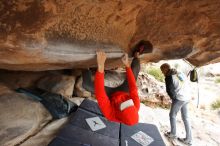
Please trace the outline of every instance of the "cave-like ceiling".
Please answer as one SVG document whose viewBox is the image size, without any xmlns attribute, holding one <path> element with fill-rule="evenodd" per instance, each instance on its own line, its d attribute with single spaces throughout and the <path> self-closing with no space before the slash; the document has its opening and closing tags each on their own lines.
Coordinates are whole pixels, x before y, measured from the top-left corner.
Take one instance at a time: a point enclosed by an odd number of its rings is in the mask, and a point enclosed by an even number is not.
<svg viewBox="0 0 220 146">
<path fill-rule="evenodd" d="M 107 67 L 115 67 L 121 65 L 119 58 L 123 52 L 131 53 L 132 47 L 141 40 L 145 40 L 150 41 L 153 45 L 153 51 L 141 57 L 143 62 L 156 62 L 160 60 L 185 58 L 194 65 L 199 66 L 211 63 L 220 62 L 220 0 L 120 0 L 40 0 L 2 0 L 0 3 L 0 68 L 11 70 L 30 70 L 35 71 L 70 68 L 88 68 L 96 65 L 95 54 L 96 50 L 105 50 L 108 56 Z"/>
</svg>

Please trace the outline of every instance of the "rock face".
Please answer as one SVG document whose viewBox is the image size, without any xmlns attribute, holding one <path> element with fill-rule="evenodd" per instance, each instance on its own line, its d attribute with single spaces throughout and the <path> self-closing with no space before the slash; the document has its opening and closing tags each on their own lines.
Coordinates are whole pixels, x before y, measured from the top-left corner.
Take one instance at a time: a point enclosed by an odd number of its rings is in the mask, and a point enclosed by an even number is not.
<svg viewBox="0 0 220 146">
<path fill-rule="evenodd" d="M 144 104 L 150 106 L 156 107 L 154 106 L 166 107 L 166 108 L 170 107 L 171 103 L 170 97 L 168 96 L 166 92 L 165 83 L 160 82 L 158 81 L 153 77 L 143 72 L 140 72 L 137 81 L 138 93 L 139 97 Z"/>
<path fill-rule="evenodd" d="M 95 51 L 98 49 L 104 49 L 108 54 L 107 67 L 117 67 L 120 63 L 118 58 L 125 52 L 131 53 L 131 47 L 141 40 L 148 40 L 153 44 L 154 48 L 152 52 L 143 56 L 143 60 L 147 62 L 151 61 L 155 62 L 164 59 L 169 59 L 186 58 L 193 64 L 198 66 L 214 62 L 220 62 L 220 0 L 204 0 L 198 1 L 184 0 L 180 1 L 170 0 L 166 1 L 152 0 L 130 0 L 124 1 L 116 0 L 112 1 L 100 0 L 75 0 L 71 1 L 67 0 L 51 0 L 45 1 L 31 0 L 27 1 L 19 0 L 14 0 L 10 1 L 0 1 L 0 68 L 11 70 L 30 70 L 34 71 L 47 70 L 70 68 L 85 68 L 96 65 L 95 58 Z"/>
<path fill-rule="evenodd" d="M 41 130 L 46 124 L 52 120 L 52 117 L 48 111 L 44 108 L 42 104 L 22 94 L 19 94 L 11 90 L 5 86 L 1 84 L 0 87 L 0 101 L 1 99 L 0 106 L 0 130 L 0 136 L 1 142 L 0 140 L 0 145 L 5 146 L 12 146 L 17 145 L 31 136 L 35 134 Z"/>
<path fill-rule="evenodd" d="M 59 94 L 67 98 L 71 98 L 72 97 L 75 83 L 75 76 L 56 74 L 48 74 L 48 76 L 46 76 L 39 81 L 37 86 L 40 88 L 50 92 Z"/>
</svg>

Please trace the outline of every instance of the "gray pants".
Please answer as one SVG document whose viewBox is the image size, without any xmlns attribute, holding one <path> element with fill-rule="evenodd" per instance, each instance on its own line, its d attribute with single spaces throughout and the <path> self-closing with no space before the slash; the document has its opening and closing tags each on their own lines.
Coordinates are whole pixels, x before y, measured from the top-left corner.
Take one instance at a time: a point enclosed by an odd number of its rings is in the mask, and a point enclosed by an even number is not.
<svg viewBox="0 0 220 146">
<path fill-rule="evenodd" d="M 172 102 L 169 117 L 170 115 L 170 122 L 171 130 L 171 134 L 176 135 L 176 118 L 177 114 L 181 109 L 181 116 L 184 123 L 186 134 L 186 140 L 188 141 L 192 141 L 191 126 L 189 121 L 187 105 L 188 105 L 188 102 L 184 101 L 176 100 L 178 99 L 173 99 Z"/>
</svg>

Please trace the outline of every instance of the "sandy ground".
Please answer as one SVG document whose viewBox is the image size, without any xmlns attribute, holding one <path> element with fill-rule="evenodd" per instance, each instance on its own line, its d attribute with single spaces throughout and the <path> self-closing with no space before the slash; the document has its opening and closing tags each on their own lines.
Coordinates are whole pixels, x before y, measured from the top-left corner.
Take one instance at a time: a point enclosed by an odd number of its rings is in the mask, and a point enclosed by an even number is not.
<svg viewBox="0 0 220 146">
<path fill-rule="evenodd" d="M 192 99 L 189 105 L 190 116 L 192 129 L 193 139 L 193 146 L 220 146 L 220 110 L 211 110 L 211 104 L 220 98 L 220 83 L 215 83 L 216 78 L 220 77 L 208 77 L 204 74 L 211 73 L 216 74 L 220 73 L 220 63 L 213 65 L 205 66 L 198 69 L 199 79 L 199 84 L 191 82 L 189 82 L 189 86 L 191 87 L 191 91 Z M 161 132 L 161 136 L 166 131 L 170 131 L 169 114 L 169 110 L 159 108 L 153 109 L 143 105 L 140 111 L 141 122 L 149 122 L 156 123 Z M 183 122 L 182 122 L 180 113 L 178 113 L 177 122 L 177 132 L 179 137 L 185 137 L 185 132 Z M 182 71 L 185 69 L 187 73 L 190 67 L 184 61 L 178 66 L 182 67 Z M 163 136 L 164 140 L 168 146 L 170 145 L 166 138 Z M 198 97 L 198 88 L 199 90 L 199 105 L 197 109 Z M 174 60 L 173 65 L 177 63 Z"/>
<path fill-rule="evenodd" d="M 199 80 L 199 84 L 190 82 L 190 86 L 193 88 L 191 88 L 193 100 L 192 101 L 193 105 L 195 105 L 196 107 L 198 100 L 198 89 L 199 91 L 199 107 L 203 109 L 211 109 L 211 104 L 217 100 L 218 99 L 220 99 L 220 84 L 215 83 L 215 78 L 213 77 L 204 77 L 206 78 L 202 78 Z"/>
<path fill-rule="evenodd" d="M 219 140 L 220 134 L 220 111 L 210 111 L 206 110 L 198 109 L 192 104 L 189 105 L 190 109 L 190 119 L 192 128 L 193 140 L 193 146 L 220 146 L 220 138 Z M 142 104 L 139 112 L 140 118 L 140 122 L 149 123 L 151 123 L 157 125 L 165 142 L 167 146 L 171 145 L 170 144 L 164 136 L 163 132 L 171 130 L 170 129 L 169 116 L 169 110 L 158 108 L 153 109 Z M 177 136 L 181 137 L 185 137 L 185 132 L 183 123 L 181 119 L 180 113 L 178 113 L 177 120 Z"/>
</svg>

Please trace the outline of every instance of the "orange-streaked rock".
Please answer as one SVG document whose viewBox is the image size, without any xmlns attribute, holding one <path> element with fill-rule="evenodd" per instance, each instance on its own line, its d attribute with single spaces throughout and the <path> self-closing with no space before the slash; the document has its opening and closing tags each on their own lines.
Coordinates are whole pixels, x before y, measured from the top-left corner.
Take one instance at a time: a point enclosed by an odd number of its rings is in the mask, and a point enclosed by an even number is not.
<svg viewBox="0 0 220 146">
<path fill-rule="evenodd" d="M 170 59 L 185 58 L 193 64 L 199 66 L 215 62 L 219 62 L 220 54 L 220 0 L 204 0 L 198 1 L 184 0 L 180 1 L 172 0 L 167 1 L 151 0 L 146 1 L 142 0 L 113 1 L 99 0 L 90 1 L 86 0 L 75 0 L 71 1 L 63 0 L 51 0 L 45 1 L 31 0 L 27 1 L 17 0 L 12 1 L 0 1 L 0 68 L 11 70 L 28 70 L 35 71 L 59 69 L 70 68 L 86 68 L 96 65 L 95 52 L 100 49 L 106 50 L 110 59 L 107 62 L 107 66 L 111 68 L 121 65 L 119 58 L 123 52 L 131 53 L 131 47 L 141 40 L 148 40 L 153 44 L 154 48 L 152 52 L 143 56 L 143 62 L 155 62 L 165 59 Z"/>
</svg>

